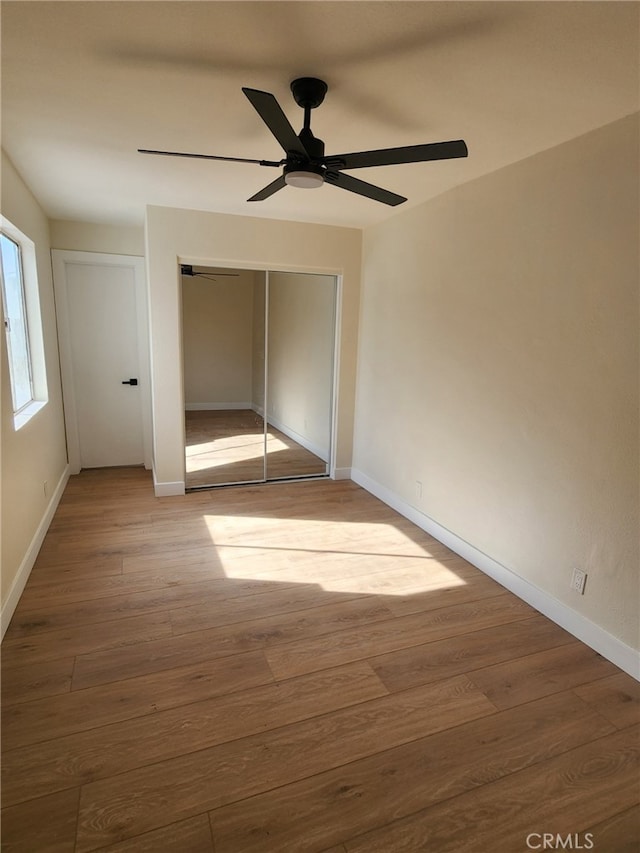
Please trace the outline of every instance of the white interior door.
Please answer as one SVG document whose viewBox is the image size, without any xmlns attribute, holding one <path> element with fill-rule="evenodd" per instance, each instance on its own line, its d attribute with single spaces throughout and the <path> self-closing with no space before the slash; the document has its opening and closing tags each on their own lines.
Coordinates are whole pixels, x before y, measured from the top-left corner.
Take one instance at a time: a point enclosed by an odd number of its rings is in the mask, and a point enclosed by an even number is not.
<svg viewBox="0 0 640 853">
<path fill-rule="evenodd" d="M 149 380 L 146 339 L 146 307 L 144 299 L 143 259 L 139 258 L 88 253 L 54 251 L 54 274 L 58 307 L 61 356 L 71 469 L 148 464 L 147 420 Z"/>
</svg>

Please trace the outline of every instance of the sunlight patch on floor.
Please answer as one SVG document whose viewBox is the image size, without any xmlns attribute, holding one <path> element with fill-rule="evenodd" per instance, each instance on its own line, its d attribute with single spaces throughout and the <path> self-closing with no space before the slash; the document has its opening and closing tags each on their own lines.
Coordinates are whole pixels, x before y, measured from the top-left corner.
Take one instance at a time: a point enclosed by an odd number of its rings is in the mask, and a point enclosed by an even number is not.
<svg viewBox="0 0 640 853">
<path fill-rule="evenodd" d="M 245 461 L 253 459 L 262 460 L 264 456 L 264 441 L 263 436 L 255 437 L 251 440 L 246 439 L 238 443 L 238 435 L 189 446 L 186 449 L 187 468 L 188 472 L 214 468 L 234 462 Z M 275 452 L 289 449 L 288 445 L 277 437 L 268 435 L 267 452 Z"/>
<path fill-rule="evenodd" d="M 466 585 L 467 580 L 450 565 L 392 525 L 367 522 L 343 522 L 332 520 L 287 519 L 285 530 L 280 519 L 250 516 L 203 516 L 216 550 L 216 555 L 227 577 L 231 579 L 256 579 L 287 583 L 316 584 L 324 590 L 365 594 L 408 595 Z M 340 541 L 339 551 L 331 543 Z"/>
</svg>

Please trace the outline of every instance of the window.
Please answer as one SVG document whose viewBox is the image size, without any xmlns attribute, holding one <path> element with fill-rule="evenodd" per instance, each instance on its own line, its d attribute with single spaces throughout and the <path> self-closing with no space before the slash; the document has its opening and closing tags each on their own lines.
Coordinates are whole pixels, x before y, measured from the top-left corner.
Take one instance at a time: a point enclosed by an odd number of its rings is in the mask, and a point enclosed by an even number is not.
<svg viewBox="0 0 640 853">
<path fill-rule="evenodd" d="M 4 316 L 10 371 L 14 413 L 18 412 L 33 400 L 33 393 L 31 363 L 29 348 L 28 333 L 20 246 L 3 233 L 0 233 L 0 248 L 2 275 Z"/>
<path fill-rule="evenodd" d="M 44 404 L 47 398 L 35 257 L 35 246 L 31 241 L 3 218 L 0 234 L 0 276 L 2 284 L 2 299 L 15 427 L 23 426 Z"/>
</svg>

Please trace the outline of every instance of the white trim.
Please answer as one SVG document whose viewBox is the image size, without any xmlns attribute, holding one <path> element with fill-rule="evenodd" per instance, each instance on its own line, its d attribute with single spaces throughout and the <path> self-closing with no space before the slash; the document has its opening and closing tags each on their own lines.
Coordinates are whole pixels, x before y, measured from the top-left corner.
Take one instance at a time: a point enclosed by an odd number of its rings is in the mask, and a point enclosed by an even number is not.
<svg viewBox="0 0 640 853">
<path fill-rule="evenodd" d="M 640 681 L 640 653 L 589 619 L 501 564 L 409 504 L 394 493 L 354 467 L 351 472 L 351 479 L 438 540 L 513 593 L 634 678 Z"/>
<path fill-rule="evenodd" d="M 0 639 L 4 637 L 26 584 L 67 483 L 70 475 L 70 469 L 68 464 L 64 470 L 47 506 L 45 512 L 23 559 L 12 584 L 6 600 L 1 610 L 0 619 Z"/>
<path fill-rule="evenodd" d="M 47 401 L 41 401 L 33 400 L 14 415 L 14 429 L 17 431 L 27 424 L 35 415 L 47 405 Z"/>
<path fill-rule="evenodd" d="M 144 257 L 136 256 L 115 256 L 119 258 L 124 258 L 130 262 L 134 271 L 136 307 L 138 358 L 138 375 L 140 379 L 139 389 L 141 406 L 144 466 L 147 471 L 152 468 L 153 458 L 151 376 L 151 362 L 149 310 L 146 275 L 146 261 Z"/>
<path fill-rule="evenodd" d="M 333 319 L 333 332 L 334 336 L 333 345 L 332 376 L 333 380 L 331 398 L 330 452 L 329 467 L 329 476 L 334 479 L 340 479 L 336 474 L 338 423 L 338 406 L 340 390 L 340 363 L 342 331 L 343 274 L 336 274 L 334 284 Z"/>
<path fill-rule="evenodd" d="M 152 469 L 152 440 L 150 356 L 145 264 L 144 257 L 55 249 L 51 249 L 63 396 L 69 461 L 71 473 L 76 475 L 81 469 L 80 445 L 74 385 L 68 305 L 66 268 L 68 264 L 113 266 L 130 268 L 134 273 L 137 325 L 138 368 L 143 444 L 144 465 L 146 469 Z"/>
<path fill-rule="evenodd" d="M 269 425 L 273 426 L 281 432 L 321 459 L 326 463 L 328 462 L 328 455 L 326 450 L 295 431 L 275 418 L 269 416 L 266 421 Z"/>
<path fill-rule="evenodd" d="M 195 403 L 185 403 L 185 411 L 196 411 L 239 410 L 246 410 L 254 408 L 251 402 L 218 402 L 217 403 L 197 402 Z"/>
<path fill-rule="evenodd" d="M 159 482 L 156 478 L 156 473 L 154 468 L 153 473 L 154 492 L 156 497 L 183 496 L 185 495 L 185 481 L 163 482 Z"/>
<path fill-rule="evenodd" d="M 267 268 L 264 273 L 264 331 L 263 354 L 263 463 L 263 480 L 266 482 L 268 478 L 267 461 L 267 444 L 268 438 L 267 434 L 268 426 L 269 396 L 269 383 L 268 379 L 269 355 L 269 346 L 270 338 L 269 334 L 270 312 L 270 272 Z"/>
<path fill-rule="evenodd" d="M 307 266 L 300 264 L 272 263 L 264 261 L 253 261 L 233 259 L 213 259 L 209 257 L 198 257 L 194 255 L 187 255 L 179 254 L 177 258 L 178 266 L 183 264 L 208 267 L 219 269 L 231 269 L 243 271 L 272 272 L 288 272 L 321 275 L 341 275 L 343 271 L 341 267 Z"/>
<path fill-rule="evenodd" d="M 349 467 L 345 467 L 343 468 L 335 468 L 332 473 L 332 479 L 337 480 L 345 480 L 352 479 L 352 469 Z"/>
</svg>

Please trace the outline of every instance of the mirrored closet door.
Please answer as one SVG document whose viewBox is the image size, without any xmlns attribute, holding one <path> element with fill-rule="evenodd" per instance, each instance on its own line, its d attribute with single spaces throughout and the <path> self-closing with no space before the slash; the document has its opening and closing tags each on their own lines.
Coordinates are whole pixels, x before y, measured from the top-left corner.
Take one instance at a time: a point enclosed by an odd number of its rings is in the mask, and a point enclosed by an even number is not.
<svg viewBox="0 0 640 853">
<path fill-rule="evenodd" d="M 281 272 L 270 272 L 268 278 L 267 345 L 267 418 L 266 479 L 320 475 L 328 473 L 331 440 L 335 311 L 335 276 Z"/>
<path fill-rule="evenodd" d="M 336 282 L 335 276 L 260 271 L 181 265 L 183 353 L 185 410 L 185 480 L 187 489 L 284 479 L 328 476 L 331 449 Z"/>
</svg>

